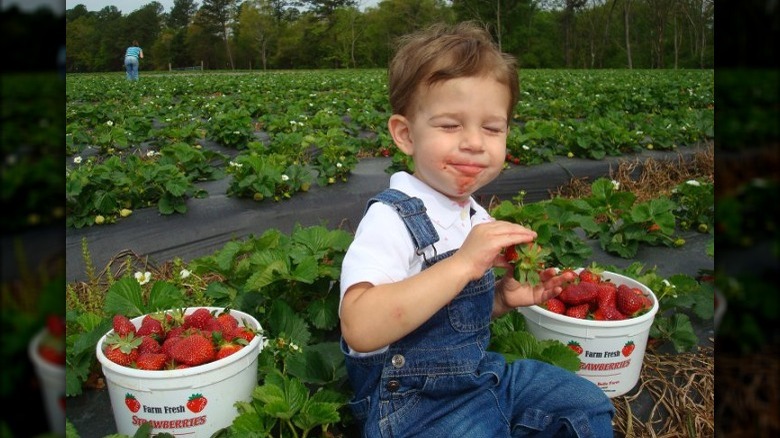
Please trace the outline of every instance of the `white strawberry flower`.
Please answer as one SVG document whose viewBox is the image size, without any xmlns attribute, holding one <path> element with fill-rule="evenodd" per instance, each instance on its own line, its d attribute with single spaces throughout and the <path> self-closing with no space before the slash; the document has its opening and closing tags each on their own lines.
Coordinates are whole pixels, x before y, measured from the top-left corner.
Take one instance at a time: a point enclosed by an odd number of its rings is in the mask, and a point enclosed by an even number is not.
<svg viewBox="0 0 780 438">
<path fill-rule="evenodd" d="M 620 186 L 620 182 L 616 181 L 617 180 L 613 180 L 611 181 L 613 186 L 614 190 L 619 190 Z"/>
<path fill-rule="evenodd" d="M 113 126 L 114 122 L 113 124 L 113 121 L 110 120 L 106 122 L 106 125 L 110 127 Z"/>
<path fill-rule="evenodd" d="M 529 148 L 528 146 L 524 144 L 523 146 L 522 144 L 522 149 L 527 151 L 530 150 L 530 146 Z"/>
<path fill-rule="evenodd" d="M 289 180 L 289 176 L 285 174 L 284 173 L 281 177 L 281 179 L 284 183 L 285 182 Z"/>
<path fill-rule="evenodd" d="M 186 279 L 187 278 L 191 275 L 191 271 L 190 271 L 185 268 L 180 271 L 180 276 L 182 279 Z"/>
<path fill-rule="evenodd" d="M 134 275 L 135 279 L 138 281 L 140 285 L 143 285 L 147 283 L 151 280 L 151 273 L 148 271 L 144 272 L 137 271 Z"/>
<path fill-rule="evenodd" d="M 701 185 L 699 181 L 695 180 L 690 180 L 686 181 L 686 184 L 693 186 L 698 187 Z"/>
<path fill-rule="evenodd" d="M 80 164 L 82 162 L 82 158 L 81 156 L 77 156 L 73 158 L 73 162 L 76 164 Z"/>
</svg>

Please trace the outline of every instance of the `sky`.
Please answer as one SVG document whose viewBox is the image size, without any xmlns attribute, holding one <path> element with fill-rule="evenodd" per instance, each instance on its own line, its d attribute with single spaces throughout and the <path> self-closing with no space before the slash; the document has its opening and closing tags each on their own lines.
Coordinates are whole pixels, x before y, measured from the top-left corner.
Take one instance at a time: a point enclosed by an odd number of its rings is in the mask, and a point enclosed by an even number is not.
<svg viewBox="0 0 780 438">
<path fill-rule="evenodd" d="M 107 6 L 114 6 L 125 15 L 129 14 L 152 1 L 153 0 L 59 0 L 17 0 L 18 4 L 27 2 L 36 3 L 64 3 L 64 9 L 70 9 L 82 3 L 88 11 L 99 11 Z M 175 0 L 157 0 L 163 7 L 165 12 L 170 12 Z M 380 0 L 357 0 L 362 9 L 369 6 L 375 6 Z M 202 5 L 202 0 L 194 0 L 200 5 Z M 10 0 L 3 0 L 4 4 Z"/>
</svg>

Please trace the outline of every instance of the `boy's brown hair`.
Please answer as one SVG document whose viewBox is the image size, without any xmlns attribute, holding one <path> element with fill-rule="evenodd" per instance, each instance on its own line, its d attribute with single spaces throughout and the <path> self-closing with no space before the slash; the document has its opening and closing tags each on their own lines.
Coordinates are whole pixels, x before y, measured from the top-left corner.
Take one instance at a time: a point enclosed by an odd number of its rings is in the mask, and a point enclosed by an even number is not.
<svg viewBox="0 0 780 438">
<path fill-rule="evenodd" d="M 510 104 L 507 110 L 507 120 L 511 120 L 513 111 L 519 97 L 519 85 L 518 68 L 515 58 L 499 50 L 486 30 L 471 22 L 462 22 L 455 25 L 435 24 L 427 29 L 403 36 L 398 41 L 399 47 L 389 66 L 389 98 L 393 114 L 409 115 L 414 97 L 421 86 L 429 87 L 441 81 L 464 77 L 492 76 L 500 83 L 507 87 L 510 97 Z"/>
</svg>

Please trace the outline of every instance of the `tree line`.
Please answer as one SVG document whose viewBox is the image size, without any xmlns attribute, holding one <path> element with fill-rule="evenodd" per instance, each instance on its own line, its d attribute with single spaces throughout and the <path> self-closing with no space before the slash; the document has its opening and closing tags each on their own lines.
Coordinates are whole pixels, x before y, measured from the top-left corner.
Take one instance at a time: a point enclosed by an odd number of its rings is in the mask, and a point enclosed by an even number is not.
<svg viewBox="0 0 780 438">
<path fill-rule="evenodd" d="M 133 40 L 138 40 L 145 54 L 141 69 L 160 70 L 200 67 L 210 70 L 356 68 L 385 68 L 392 54 L 395 38 L 435 22 L 478 21 L 489 29 L 503 51 L 517 56 L 522 68 L 627 68 L 650 69 L 677 68 L 712 68 L 714 63 L 714 0 L 382 0 L 374 7 L 361 8 L 359 0 L 204 0 L 200 5 L 194 0 L 176 0 L 168 12 L 155 0 L 125 15 L 114 6 L 108 6 L 99 11 L 88 11 L 82 3 L 65 11 L 67 55 L 66 66 L 68 72 L 97 72 L 122 70 L 124 52 Z"/>
</svg>

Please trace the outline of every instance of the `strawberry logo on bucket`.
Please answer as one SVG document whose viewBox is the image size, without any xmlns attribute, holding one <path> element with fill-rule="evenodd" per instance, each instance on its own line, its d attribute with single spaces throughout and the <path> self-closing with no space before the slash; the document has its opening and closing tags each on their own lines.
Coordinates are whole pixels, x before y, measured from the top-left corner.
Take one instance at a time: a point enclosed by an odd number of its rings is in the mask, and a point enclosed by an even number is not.
<svg viewBox="0 0 780 438">
<path fill-rule="evenodd" d="M 633 341 L 628 341 L 624 346 L 621 351 L 621 352 L 624 357 L 627 357 L 631 355 L 635 348 L 635 345 Z"/>
<path fill-rule="evenodd" d="M 141 406 L 139 401 L 131 394 L 127 393 L 125 397 L 125 404 L 131 412 L 136 413 L 139 411 Z"/>
<path fill-rule="evenodd" d="M 198 413 L 202 411 L 205 407 L 207 403 L 207 399 L 199 393 L 196 393 L 190 396 L 186 405 L 188 409 L 194 413 Z"/>
<path fill-rule="evenodd" d="M 569 341 L 567 345 L 568 347 L 574 351 L 577 355 L 581 355 L 583 353 L 583 349 L 578 342 L 574 341 Z"/>
</svg>

